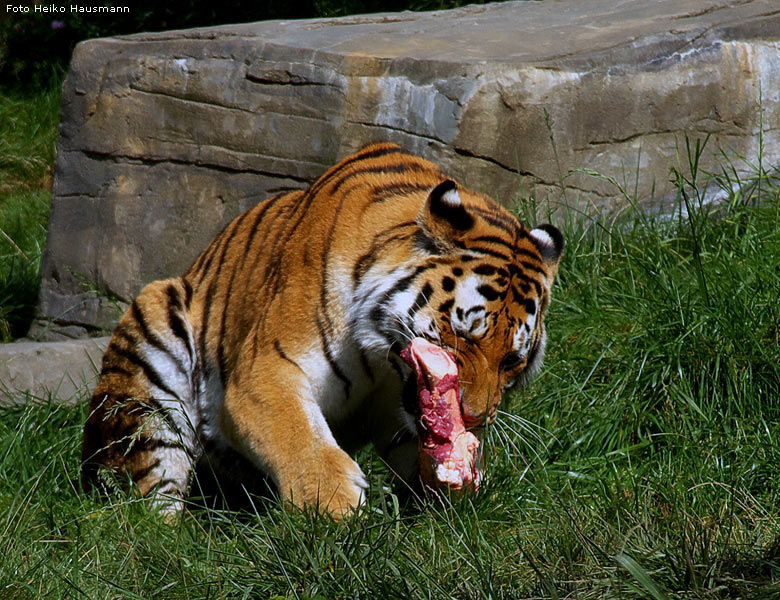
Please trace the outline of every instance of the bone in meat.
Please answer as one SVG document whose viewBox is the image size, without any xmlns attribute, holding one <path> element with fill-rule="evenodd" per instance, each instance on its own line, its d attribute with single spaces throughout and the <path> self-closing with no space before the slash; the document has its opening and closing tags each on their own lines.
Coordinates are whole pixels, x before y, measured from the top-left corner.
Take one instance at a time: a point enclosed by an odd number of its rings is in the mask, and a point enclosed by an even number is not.
<svg viewBox="0 0 780 600">
<path fill-rule="evenodd" d="M 402 351 L 401 356 L 417 373 L 418 400 L 421 412 L 419 427 L 420 473 L 424 483 L 432 488 L 448 487 L 457 491 L 468 487 L 477 489 L 479 476 L 476 466 L 479 441 L 471 432 L 465 431 L 460 406 L 457 365 L 449 352 L 421 338 L 416 338 Z"/>
</svg>

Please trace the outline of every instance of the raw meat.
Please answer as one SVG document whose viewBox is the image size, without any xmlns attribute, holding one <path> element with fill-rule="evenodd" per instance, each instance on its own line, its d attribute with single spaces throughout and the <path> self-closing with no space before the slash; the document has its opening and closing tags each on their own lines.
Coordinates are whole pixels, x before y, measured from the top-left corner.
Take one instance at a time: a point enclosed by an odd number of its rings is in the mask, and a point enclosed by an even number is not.
<svg viewBox="0 0 780 600">
<path fill-rule="evenodd" d="M 434 488 L 448 487 L 454 490 L 478 487 L 477 452 L 480 441 L 470 432 L 466 431 L 461 414 L 457 366 L 450 353 L 422 338 L 415 338 L 401 353 L 401 358 L 414 369 L 417 375 L 417 388 L 421 417 L 418 424 L 420 459 L 420 471 L 423 482 L 428 486 Z"/>
</svg>

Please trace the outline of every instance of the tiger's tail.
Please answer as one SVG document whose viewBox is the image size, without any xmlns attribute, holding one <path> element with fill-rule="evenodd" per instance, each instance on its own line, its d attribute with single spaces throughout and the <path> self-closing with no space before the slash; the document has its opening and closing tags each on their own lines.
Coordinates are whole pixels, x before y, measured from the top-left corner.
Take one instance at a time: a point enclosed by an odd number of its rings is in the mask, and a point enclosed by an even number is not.
<svg viewBox="0 0 780 600">
<path fill-rule="evenodd" d="M 98 384 L 92 397 L 84 432 L 82 451 L 82 482 L 85 489 L 96 486 L 105 493 L 132 482 L 144 497 L 153 493 L 163 510 L 173 512 L 179 508 L 188 488 L 190 474 L 201 453 L 196 433 L 199 422 L 197 411 L 198 363 L 192 323 L 189 317 L 192 289 L 184 279 L 169 279 L 149 284 L 132 303 L 120 321 L 104 355 Z"/>
</svg>

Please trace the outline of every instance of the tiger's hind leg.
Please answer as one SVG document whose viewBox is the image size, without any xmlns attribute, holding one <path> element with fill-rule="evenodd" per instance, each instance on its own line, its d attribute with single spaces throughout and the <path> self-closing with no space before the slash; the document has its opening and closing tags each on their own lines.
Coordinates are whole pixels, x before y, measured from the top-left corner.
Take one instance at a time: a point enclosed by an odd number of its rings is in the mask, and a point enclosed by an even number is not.
<svg viewBox="0 0 780 600">
<path fill-rule="evenodd" d="M 135 299 L 118 324 L 103 358 L 99 381 L 92 398 L 84 431 L 82 451 L 82 479 L 85 489 L 95 485 L 107 492 L 112 479 L 122 484 L 132 482 L 143 496 L 154 495 L 156 504 L 164 513 L 180 510 L 188 488 L 192 469 L 201 454 L 197 434 L 197 359 L 192 328 L 188 315 L 191 288 L 180 278 L 151 283 Z"/>
</svg>

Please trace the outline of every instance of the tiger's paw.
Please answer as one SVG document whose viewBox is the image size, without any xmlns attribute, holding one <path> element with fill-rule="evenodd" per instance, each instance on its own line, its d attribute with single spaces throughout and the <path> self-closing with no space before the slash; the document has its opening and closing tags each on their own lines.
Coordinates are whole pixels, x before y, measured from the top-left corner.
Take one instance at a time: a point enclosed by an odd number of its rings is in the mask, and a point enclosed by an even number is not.
<svg viewBox="0 0 780 600">
<path fill-rule="evenodd" d="M 368 485 L 361 469 L 344 451 L 336 448 L 327 448 L 319 454 L 318 459 L 305 468 L 293 479 L 286 484 L 286 501 L 298 507 L 314 506 L 320 511 L 329 513 L 339 521 L 363 504 Z"/>
</svg>

